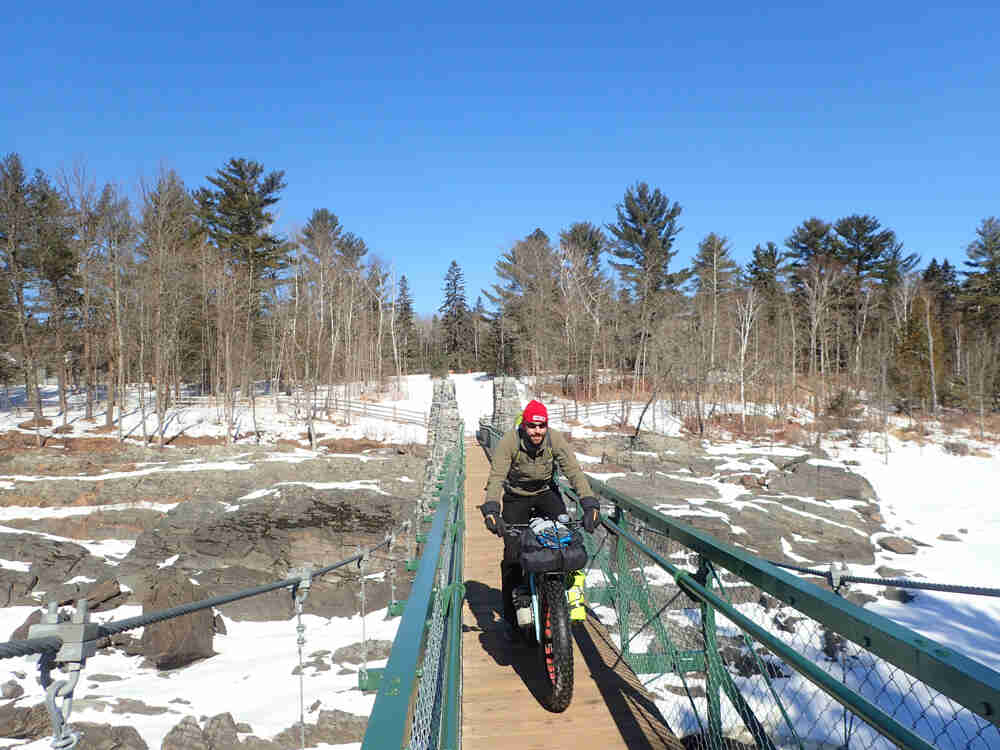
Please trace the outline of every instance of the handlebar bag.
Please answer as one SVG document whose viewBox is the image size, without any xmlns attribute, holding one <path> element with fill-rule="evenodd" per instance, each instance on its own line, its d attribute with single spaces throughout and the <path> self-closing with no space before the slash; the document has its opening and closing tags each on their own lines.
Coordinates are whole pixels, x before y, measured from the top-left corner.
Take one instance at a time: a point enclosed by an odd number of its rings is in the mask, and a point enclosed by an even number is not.
<svg viewBox="0 0 1000 750">
<path fill-rule="evenodd" d="M 523 530 L 520 539 L 520 560 L 522 569 L 527 572 L 548 572 L 561 571 L 568 572 L 578 570 L 586 566 L 587 554 L 582 537 L 578 530 L 568 528 L 558 523 L 549 522 L 543 526 L 538 524 Z"/>
</svg>

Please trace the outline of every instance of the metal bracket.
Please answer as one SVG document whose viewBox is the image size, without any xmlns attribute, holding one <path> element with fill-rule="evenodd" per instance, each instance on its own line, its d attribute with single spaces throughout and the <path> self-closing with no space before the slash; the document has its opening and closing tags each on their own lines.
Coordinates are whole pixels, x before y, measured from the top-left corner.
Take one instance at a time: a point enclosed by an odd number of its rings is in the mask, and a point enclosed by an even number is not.
<svg viewBox="0 0 1000 750">
<path fill-rule="evenodd" d="M 842 562 L 831 562 L 829 568 L 829 576 L 831 588 L 837 593 L 844 582 L 842 580 L 845 575 L 849 575 L 850 570 L 846 564 Z"/>
<path fill-rule="evenodd" d="M 46 694 L 45 702 L 53 728 L 53 737 L 51 745 L 55 750 L 71 750 L 78 742 L 81 735 L 68 727 L 67 722 L 72 710 L 73 692 L 77 684 L 86 659 L 96 653 L 98 623 L 90 623 L 88 601 L 80 598 L 76 603 L 76 608 L 71 617 L 59 611 L 56 602 L 50 601 L 41 622 L 29 627 L 29 638 L 56 637 L 61 640 L 61 647 L 57 653 L 45 652 L 38 657 L 39 681 Z M 70 672 L 69 680 L 53 681 L 51 674 L 53 666 L 62 666 Z M 57 701 L 58 697 L 63 699 L 61 705 Z"/>
<path fill-rule="evenodd" d="M 301 608 L 308 596 L 310 590 L 313 573 L 313 567 L 310 563 L 300 568 L 296 568 L 291 571 L 293 577 L 300 578 L 299 582 L 293 585 L 291 591 L 297 611 L 301 611 Z"/>
</svg>

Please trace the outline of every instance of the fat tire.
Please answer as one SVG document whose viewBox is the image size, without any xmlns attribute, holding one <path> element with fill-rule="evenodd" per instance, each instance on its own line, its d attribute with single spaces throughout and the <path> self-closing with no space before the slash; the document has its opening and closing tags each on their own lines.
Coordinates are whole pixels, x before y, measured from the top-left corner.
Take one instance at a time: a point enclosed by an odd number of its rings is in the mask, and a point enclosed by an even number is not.
<svg viewBox="0 0 1000 750">
<path fill-rule="evenodd" d="M 542 696 L 542 702 L 545 708 L 556 713 L 564 712 L 571 703 L 573 692 L 573 648 L 568 606 L 563 579 L 559 577 L 539 577 L 538 585 L 542 641 L 539 645 L 539 653 L 547 690 Z"/>
</svg>

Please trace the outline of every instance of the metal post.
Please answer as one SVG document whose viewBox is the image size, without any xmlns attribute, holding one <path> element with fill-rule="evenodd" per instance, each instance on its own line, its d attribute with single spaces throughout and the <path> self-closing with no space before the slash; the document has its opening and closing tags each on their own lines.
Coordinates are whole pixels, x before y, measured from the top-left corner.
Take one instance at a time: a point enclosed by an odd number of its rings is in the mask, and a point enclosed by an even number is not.
<svg viewBox="0 0 1000 750">
<path fill-rule="evenodd" d="M 358 565 L 360 576 L 360 604 L 361 626 L 361 657 L 362 661 L 359 673 L 359 678 L 362 683 L 367 683 L 368 676 L 367 663 L 367 645 L 365 623 L 366 606 L 365 585 L 365 557 L 363 556 L 358 559 Z M 362 554 L 362 549 L 359 544 L 357 553 Z"/>
<path fill-rule="evenodd" d="M 616 535 L 615 544 L 615 552 L 617 580 L 618 589 L 615 593 L 622 658 L 628 662 L 630 640 L 629 633 L 629 620 L 631 596 L 630 585 L 631 578 L 628 567 L 627 554 L 627 542 L 620 537 Z M 621 529 L 627 529 L 627 523 L 624 512 L 621 506 L 616 506 L 614 521 Z"/>
<path fill-rule="evenodd" d="M 719 657 L 716 625 L 714 608 L 707 602 L 702 601 L 699 607 L 701 612 L 702 630 L 705 647 L 706 669 L 706 694 L 708 717 L 709 747 L 713 749 L 721 747 L 722 730 L 721 713 L 721 671 L 724 667 Z M 699 555 L 699 567 L 695 578 L 707 589 L 711 589 L 712 582 L 707 561 Z"/>
</svg>

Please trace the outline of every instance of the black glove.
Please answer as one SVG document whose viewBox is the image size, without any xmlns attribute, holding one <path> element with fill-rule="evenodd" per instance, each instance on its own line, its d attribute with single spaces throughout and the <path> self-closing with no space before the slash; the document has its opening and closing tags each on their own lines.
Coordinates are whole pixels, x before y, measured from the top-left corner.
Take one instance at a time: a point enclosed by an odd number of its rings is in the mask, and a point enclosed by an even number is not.
<svg viewBox="0 0 1000 750">
<path fill-rule="evenodd" d="M 502 518 L 500 511 L 500 504 L 495 501 L 487 501 L 480 507 L 483 515 L 486 528 L 492 533 L 502 538 L 506 530 L 506 526 Z"/>
<path fill-rule="evenodd" d="M 585 531 L 592 534 L 599 524 L 600 514 L 600 504 L 598 500 L 590 495 L 579 499 L 583 510 L 583 524 Z"/>
</svg>

